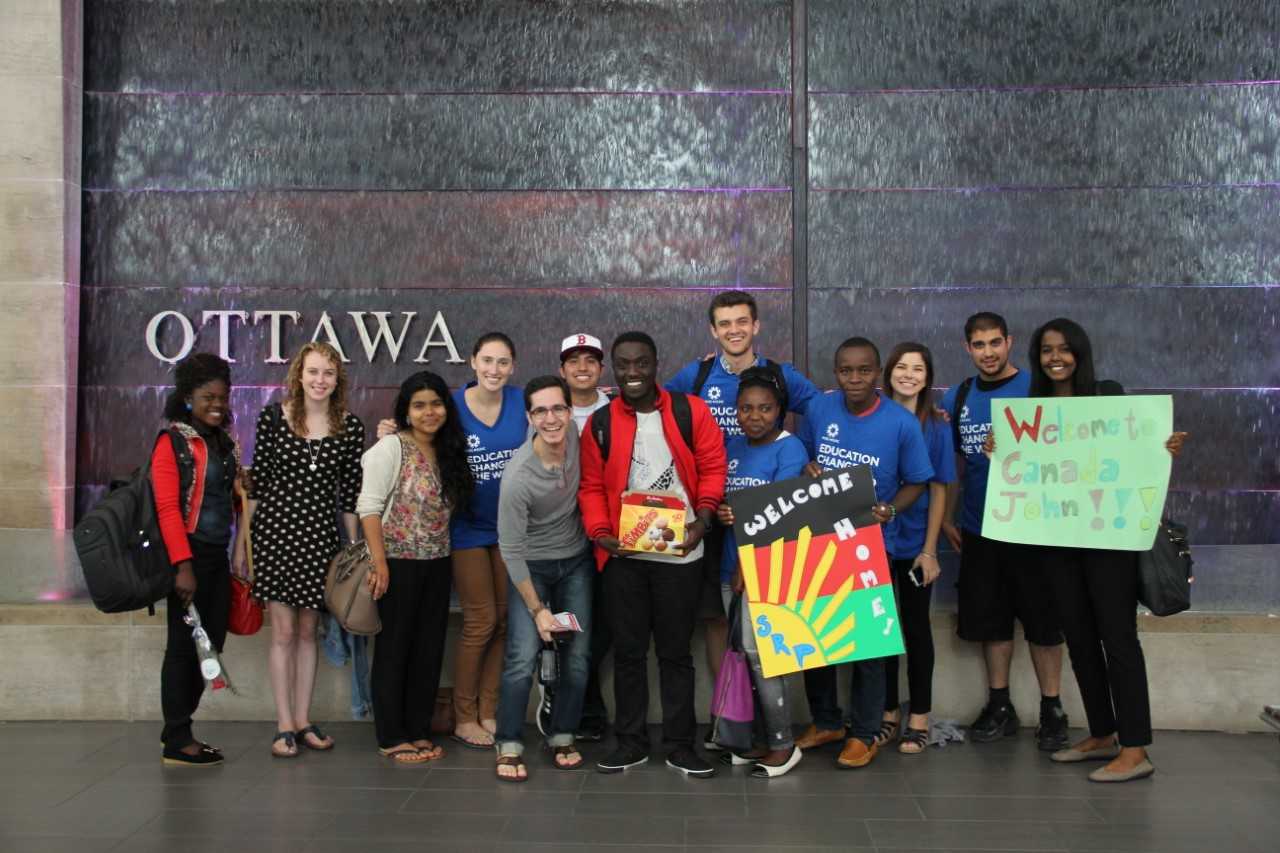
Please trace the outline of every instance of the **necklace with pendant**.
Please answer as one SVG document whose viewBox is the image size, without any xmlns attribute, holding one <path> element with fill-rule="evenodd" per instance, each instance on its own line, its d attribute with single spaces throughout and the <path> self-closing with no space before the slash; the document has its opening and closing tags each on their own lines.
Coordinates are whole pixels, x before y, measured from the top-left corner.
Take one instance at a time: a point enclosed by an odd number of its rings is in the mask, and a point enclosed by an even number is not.
<svg viewBox="0 0 1280 853">
<path fill-rule="evenodd" d="M 313 452 L 313 441 L 310 439 L 306 439 L 306 448 L 310 459 L 309 470 L 313 472 L 317 470 L 320 454 L 322 449 L 321 447 L 323 439 L 315 441 L 315 448 Z"/>
</svg>

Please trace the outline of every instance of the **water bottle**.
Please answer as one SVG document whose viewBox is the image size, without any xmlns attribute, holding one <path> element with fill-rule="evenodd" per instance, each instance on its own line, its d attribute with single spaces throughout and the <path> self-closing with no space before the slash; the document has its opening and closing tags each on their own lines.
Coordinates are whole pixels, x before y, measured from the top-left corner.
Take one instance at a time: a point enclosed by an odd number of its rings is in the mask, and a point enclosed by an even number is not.
<svg viewBox="0 0 1280 853">
<path fill-rule="evenodd" d="M 218 679 L 222 673 L 222 668 L 217 654 L 206 631 L 202 627 L 199 615 L 193 604 L 188 604 L 186 621 L 192 628 L 192 635 L 198 656 L 201 673 L 205 680 L 212 682 Z"/>
</svg>

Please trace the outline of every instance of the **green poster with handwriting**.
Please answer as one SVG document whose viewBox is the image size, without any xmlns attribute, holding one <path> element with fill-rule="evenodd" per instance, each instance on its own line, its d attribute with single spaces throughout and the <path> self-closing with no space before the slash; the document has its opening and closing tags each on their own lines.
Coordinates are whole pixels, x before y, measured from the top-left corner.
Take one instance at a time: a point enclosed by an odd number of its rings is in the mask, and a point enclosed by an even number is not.
<svg viewBox="0 0 1280 853">
<path fill-rule="evenodd" d="M 1168 395 L 1053 398 L 993 399 L 991 411 L 995 446 L 988 477 L 982 534 L 991 539 L 1017 543 L 1141 551 L 1151 548 L 1165 502 L 1171 470 L 1171 456 L 1163 445 L 1172 432 L 1172 398 Z"/>
</svg>

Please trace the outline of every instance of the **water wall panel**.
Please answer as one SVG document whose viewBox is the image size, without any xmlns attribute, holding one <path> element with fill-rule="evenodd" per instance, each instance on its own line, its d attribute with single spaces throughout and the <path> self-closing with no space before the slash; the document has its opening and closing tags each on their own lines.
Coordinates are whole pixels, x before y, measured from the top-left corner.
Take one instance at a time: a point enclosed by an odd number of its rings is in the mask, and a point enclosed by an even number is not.
<svg viewBox="0 0 1280 853">
<path fill-rule="evenodd" d="M 791 4 L 774 0 L 575 0 L 571 2 L 418 0 L 321 2 L 244 0 L 210 3 L 205 0 L 117 0 L 86 4 L 86 89 L 129 92 L 268 91 L 362 92 L 701 91 L 789 88 Z"/>
<path fill-rule="evenodd" d="M 809 0 L 809 82 L 812 91 L 1041 86 L 1115 86 L 1280 78 L 1280 41 L 1275 37 L 1280 5 L 1276 0 L 1136 0 L 1034 0 L 913 0 L 909 2 L 849 2 L 845 0 Z"/>
<path fill-rule="evenodd" d="M 635 189 L 765 187 L 784 188 L 790 185 L 788 96 L 772 94 L 692 95 L 288 95 L 85 95 L 85 121 L 95 129 L 84 146 L 84 185 L 91 189 L 227 190 L 290 189 L 394 190 Z"/>
<path fill-rule="evenodd" d="M 314 281 L 328 288 L 363 287 L 442 288 L 625 286 L 673 287 L 790 286 L 791 199 L 788 193 L 728 192 L 344 192 L 322 193 L 290 192 L 94 192 L 86 195 L 84 280 L 92 286 L 209 286 L 297 287 Z"/>
<path fill-rule="evenodd" d="M 1280 281 L 1276 210 L 1280 188 L 1234 187 L 932 192 L 822 192 L 809 196 L 810 285 L 822 288 L 864 287 L 869 289 L 911 287 L 981 288 L 993 286 L 1031 288 L 1235 285 Z"/>
<path fill-rule="evenodd" d="M 1274 182 L 1280 179 L 1280 82 L 1250 85 L 1144 88 L 840 94 L 815 94 L 810 97 L 810 181 L 814 189 L 867 188 L 1134 186 Z"/>
</svg>

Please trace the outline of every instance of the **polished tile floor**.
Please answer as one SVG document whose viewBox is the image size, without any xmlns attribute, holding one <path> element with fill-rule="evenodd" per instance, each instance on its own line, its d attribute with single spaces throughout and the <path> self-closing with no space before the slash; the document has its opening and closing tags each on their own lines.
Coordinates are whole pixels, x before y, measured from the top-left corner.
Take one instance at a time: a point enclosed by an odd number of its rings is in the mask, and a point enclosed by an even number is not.
<svg viewBox="0 0 1280 853">
<path fill-rule="evenodd" d="M 450 745 L 445 759 L 426 768 L 395 767 L 375 754 L 367 725 L 339 724 L 328 727 L 340 743 L 334 752 L 276 761 L 268 755 L 269 724 L 211 723 L 198 726 L 197 735 L 224 748 L 229 761 L 217 769 L 162 768 L 154 723 L 0 723 L 0 851 L 7 853 L 96 853 L 103 851 L 182 853 L 458 851 L 579 850 L 824 850 L 1157 851 L 1161 853 L 1276 853 L 1280 848 L 1280 744 L 1276 736 L 1159 732 L 1152 754 L 1159 771 L 1152 780 L 1113 786 L 1090 784 L 1086 768 L 1054 765 L 1034 749 L 1030 730 L 997 744 L 952 746 L 910 758 L 887 752 L 865 771 L 838 771 L 834 746 L 812 753 L 786 778 L 762 782 L 728 769 L 712 780 L 688 781 L 663 766 L 660 753 L 645 767 L 620 775 L 555 771 L 546 752 L 530 750 L 531 781 L 519 787 L 494 781 L 491 754 Z"/>
</svg>

